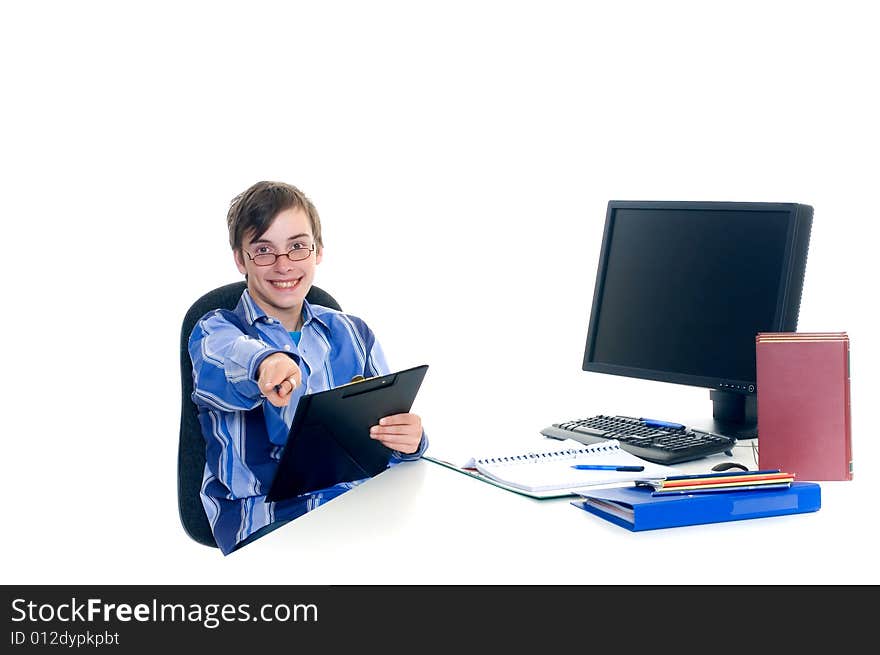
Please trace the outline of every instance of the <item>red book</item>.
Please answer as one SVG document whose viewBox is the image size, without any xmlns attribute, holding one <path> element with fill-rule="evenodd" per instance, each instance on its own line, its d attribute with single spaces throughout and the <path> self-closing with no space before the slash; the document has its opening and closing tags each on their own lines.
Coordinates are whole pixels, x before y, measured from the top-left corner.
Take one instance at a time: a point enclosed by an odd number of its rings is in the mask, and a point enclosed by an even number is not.
<svg viewBox="0 0 880 655">
<path fill-rule="evenodd" d="M 852 458 L 850 412 L 849 342 L 846 332 L 833 333 L 759 333 L 756 338 L 758 446 L 760 468 L 778 469 L 792 473 L 801 481 L 852 480 Z"/>
</svg>

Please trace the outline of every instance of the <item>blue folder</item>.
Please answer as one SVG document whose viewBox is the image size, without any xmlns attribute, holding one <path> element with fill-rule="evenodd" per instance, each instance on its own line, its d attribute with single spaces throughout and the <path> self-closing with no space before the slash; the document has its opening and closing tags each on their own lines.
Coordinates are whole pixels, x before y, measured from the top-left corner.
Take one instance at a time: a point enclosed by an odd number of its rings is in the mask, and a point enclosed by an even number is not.
<svg viewBox="0 0 880 655">
<path fill-rule="evenodd" d="M 803 513 L 817 511 L 821 505 L 820 485 L 812 482 L 793 482 L 789 488 L 743 491 L 732 491 L 721 493 L 664 496 L 654 496 L 650 487 L 637 486 L 602 489 L 580 494 L 581 498 L 570 504 L 632 531 L 638 531 Z"/>
</svg>

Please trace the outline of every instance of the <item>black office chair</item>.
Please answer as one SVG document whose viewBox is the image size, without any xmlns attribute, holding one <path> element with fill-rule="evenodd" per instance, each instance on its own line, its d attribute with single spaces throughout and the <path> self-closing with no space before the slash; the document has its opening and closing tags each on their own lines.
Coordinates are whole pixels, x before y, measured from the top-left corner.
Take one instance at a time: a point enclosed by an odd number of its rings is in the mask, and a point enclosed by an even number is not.
<svg viewBox="0 0 880 655">
<path fill-rule="evenodd" d="M 207 293 L 194 302 L 183 319 L 180 340 L 180 364 L 182 397 L 178 460 L 178 509 L 183 528 L 189 536 L 200 544 L 217 547 L 199 495 L 205 467 L 205 441 L 201 431 L 197 409 L 191 398 L 193 390 L 192 365 L 188 350 L 189 337 L 195 325 L 202 316 L 214 309 L 235 309 L 246 283 L 242 281 L 219 287 Z M 324 306 L 341 311 L 341 307 L 331 295 L 322 289 L 312 286 L 306 297 L 309 303 Z"/>
</svg>

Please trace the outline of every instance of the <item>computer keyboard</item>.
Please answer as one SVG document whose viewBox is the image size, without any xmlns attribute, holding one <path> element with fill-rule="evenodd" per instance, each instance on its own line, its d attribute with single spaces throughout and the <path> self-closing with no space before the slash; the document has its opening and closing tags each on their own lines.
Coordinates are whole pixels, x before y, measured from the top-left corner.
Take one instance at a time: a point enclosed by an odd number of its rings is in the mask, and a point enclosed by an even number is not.
<svg viewBox="0 0 880 655">
<path fill-rule="evenodd" d="M 622 448 L 643 459 L 660 464 L 672 464 L 689 461 L 724 452 L 730 455 L 735 442 L 733 438 L 692 428 L 679 424 L 634 417 L 597 415 L 593 417 L 554 424 L 540 431 L 544 436 L 560 439 L 572 439 L 586 444 L 618 439 Z"/>
</svg>

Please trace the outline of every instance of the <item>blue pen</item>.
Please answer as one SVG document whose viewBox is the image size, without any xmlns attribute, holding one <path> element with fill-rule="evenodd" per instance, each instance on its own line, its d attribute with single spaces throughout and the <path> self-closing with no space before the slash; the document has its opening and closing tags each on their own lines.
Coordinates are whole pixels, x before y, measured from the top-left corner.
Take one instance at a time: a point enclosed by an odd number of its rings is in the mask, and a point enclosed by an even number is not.
<svg viewBox="0 0 880 655">
<path fill-rule="evenodd" d="M 644 466 L 622 465 L 623 466 L 611 465 L 595 465 L 579 464 L 577 465 L 572 465 L 571 468 L 579 470 L 605 470 L 629 472 L 638 472 L 644 470 Z"/>
<path fill-rule="evenodd" d="M 680 430 L 686 427 L 682 424 L 651 419 L 645 418 L 638 418 L 646 427 L 665 428 L 676 430 Z"/>
</svg>

